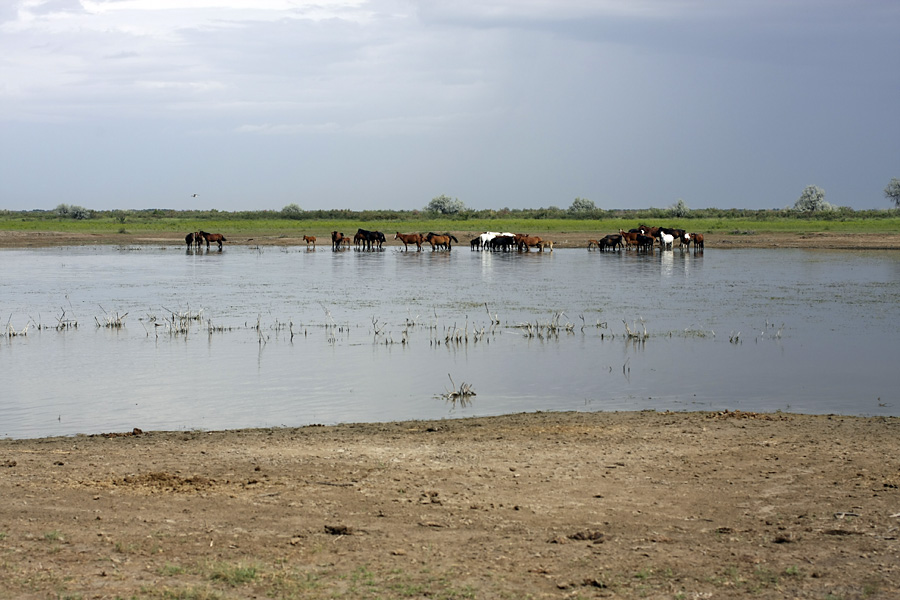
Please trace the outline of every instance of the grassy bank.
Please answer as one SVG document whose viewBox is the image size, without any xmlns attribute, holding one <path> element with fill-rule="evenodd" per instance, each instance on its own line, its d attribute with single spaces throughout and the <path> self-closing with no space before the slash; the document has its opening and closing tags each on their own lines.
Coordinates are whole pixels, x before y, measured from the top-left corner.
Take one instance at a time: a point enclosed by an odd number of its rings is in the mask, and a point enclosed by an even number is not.
<svg viewBox="0 0 900 600">
<path fill-rule="evenodd" d="M 880 218 L 849 218 L 842 220 L 785 218 L 762 220 L 742 218 L 644 218 L 559 219 L 507 218 L 485 219 L 385 219 L 365 221 L 356 219 L 316 220 L 277 218 L 239 218 L 216 216 L 118 217 L 103 216 L 80 220 L 65 218 L 30 218 L 15 214 L 0 215 L 0 231 L 49 231 L 88 234 L 150 234 L 154 232 L 187 232 L 199 229 L 245 236 L 298 237 L 305 235 L 327 236 L 335 230 L 349 234 L 361 227 L 391 234 L 395 232 L 460 231 L 478 232 L 487 231 L 503 231 L 524 232 L 534 235 L 551 232 L 611 232 L 635 227 L 640 223 L 671 226 L 704 233 L 737 234 L 774 232 L 791 233 L 829 232 L 852 233 L 900 233 L 900 216 Z"/>
</svg>

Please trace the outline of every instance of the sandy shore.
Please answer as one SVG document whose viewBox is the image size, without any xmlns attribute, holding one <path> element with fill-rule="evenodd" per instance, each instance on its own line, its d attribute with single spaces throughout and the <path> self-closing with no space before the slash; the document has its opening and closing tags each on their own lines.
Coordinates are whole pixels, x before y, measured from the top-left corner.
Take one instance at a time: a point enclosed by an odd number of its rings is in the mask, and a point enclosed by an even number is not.
<svg viewBox="0 0 900 600">
<path fill-rule="evenodd" d="M 7 598 L 747 598 L 900 598 L 900 418 L 643 412 L 639 413 L 542 413 L 459 420 L 215 432 L 124 432 L 118 435 L 0 441 L 0 579 Z"/>
</svg>

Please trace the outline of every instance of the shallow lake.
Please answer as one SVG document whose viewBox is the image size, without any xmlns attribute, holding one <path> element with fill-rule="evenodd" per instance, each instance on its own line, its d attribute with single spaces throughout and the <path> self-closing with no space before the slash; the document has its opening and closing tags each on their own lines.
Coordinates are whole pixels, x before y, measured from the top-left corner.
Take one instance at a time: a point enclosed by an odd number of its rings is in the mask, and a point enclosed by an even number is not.
<svg viewBox="0 0 900 600">
<path fill-rule="evenodd" d="M 562 248 L 550 253 L 402 252 L 395 247 L 376 252 L 237 247 L 194 253 L 173 247 L 100 247 L 0 250 L 0 367 L 0 438 L 143 430 L 214 429 L 478 416 L 541 410 L 725 410 L 900 415 L 897 367 L 897 325 L 900 321 L 900 252 L 708 249 L 705 253 L 604 253 Z M 477 393 L 463 403 L 447 396 L 465 383 Z"/>
</svg>

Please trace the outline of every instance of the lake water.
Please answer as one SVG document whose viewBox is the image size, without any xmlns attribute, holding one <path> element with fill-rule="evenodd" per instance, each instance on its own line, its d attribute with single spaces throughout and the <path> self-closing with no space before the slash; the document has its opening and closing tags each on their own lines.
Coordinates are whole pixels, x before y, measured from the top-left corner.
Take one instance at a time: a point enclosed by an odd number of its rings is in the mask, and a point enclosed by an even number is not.
<svg viewBox="0 0 900 600">
<path fill-rule="evenodd" d="M 604 253 L 562 248 L 550 253 L 402 252 L 393 247 L 376 252 L 237 247 L 194 254 L 175 247 L 100 247 L 0 250 L 0 368 L 0 438 L 143 430 L 216 429 L 493 415 L 525 411 L 696 410 L 783 411 L 864 415 L 900 415 L 897 338 L 900 309 L 900 252 L 707 249 L 706 253 Z M 477 393 L 464 404 L 444 397 L 465 382 Z M 626 327 L 648 332 L 644 341 L 627 338 Z M 173 323 L 173 313 L 196 317 Z M 106 326 L 124 315 L 123 327 Z"/>
</svg>

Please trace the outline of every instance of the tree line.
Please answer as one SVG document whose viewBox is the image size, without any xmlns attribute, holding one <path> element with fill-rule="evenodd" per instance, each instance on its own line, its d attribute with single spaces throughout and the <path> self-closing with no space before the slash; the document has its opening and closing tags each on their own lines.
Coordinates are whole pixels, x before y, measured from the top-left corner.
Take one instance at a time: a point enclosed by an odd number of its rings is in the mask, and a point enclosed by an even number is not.
<svg viewBox="0 0 900 600">
<path fill-rule="evenodd" d="M 22 211 L 0 210 L 0 215 L 40 220 L 75 219 L 111 219 L 122 223 L 138 220 L 183 219 L 256 220 L 286 219 L 295 220 L 413 221 L 439 218 L 462 221 L 473 219 L 575 219 L 579 220 L 676 218 L 683 219 L 733 218 L 766 221 L 770 220 L 814 218 L 820 220 L 872 219 L 896 217 L 894 210 L 854 210 L 849 207 L 837 207 L 825 201 L 825 191 L 813 184 L 805 188 L 793 206 L 780 209 L 726 209 L 712 208 L 690 209 L 682 198 L 666 208 L 624 209 L 605 209 L 597 207 L 594 202 L 586 198 L 576 197 L 568 208 L 550 207 L 532 208 L 470 209 L 460 200 L 443 194 L 434 198 L 421 210 L 370 209 L 364 210 L 336 209 L 322 209 L 304 210 L 295 202 L 277 210 L 262 210 L 240 211 L 155 209 L 121 210 L 94 210 L 75 205 L 59 204 L 55 209 Z M 900 179 L 894 177 L 884 190 L 885 198 L 900 210 Z"/>
</svg>

